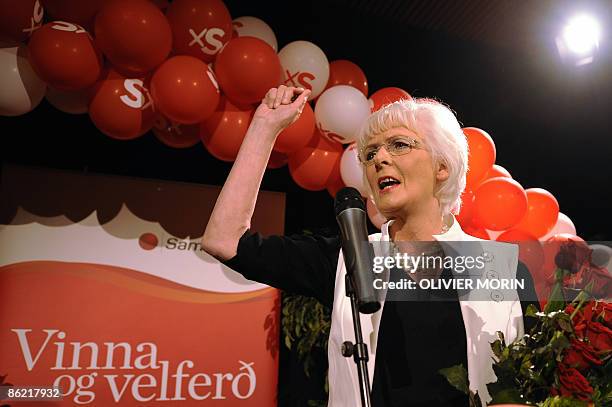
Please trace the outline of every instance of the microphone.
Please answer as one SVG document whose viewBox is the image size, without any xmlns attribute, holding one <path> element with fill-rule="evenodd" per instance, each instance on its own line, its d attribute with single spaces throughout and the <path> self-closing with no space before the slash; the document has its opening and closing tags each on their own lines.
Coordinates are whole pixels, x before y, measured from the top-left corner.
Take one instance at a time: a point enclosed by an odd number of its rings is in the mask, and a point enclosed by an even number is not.
<svg viewBox="0 0 612 407">
<path fill-rule="evenodd" d="M 366 218 L 366 209 L 363 199 L 357 189 L 350 187 L 346 187 L 337 192 L 334 205 L 336 218 L 340 228 L 342 240 L 342 247 L 347 273 L 351 278 L 353 287 L 357 296 L 360 312 L 366 314 L 374 313 L 380 309 L 380 304 L 373 286 L 373 264 L 374 252 L 368 238 Z"/>
</svg>

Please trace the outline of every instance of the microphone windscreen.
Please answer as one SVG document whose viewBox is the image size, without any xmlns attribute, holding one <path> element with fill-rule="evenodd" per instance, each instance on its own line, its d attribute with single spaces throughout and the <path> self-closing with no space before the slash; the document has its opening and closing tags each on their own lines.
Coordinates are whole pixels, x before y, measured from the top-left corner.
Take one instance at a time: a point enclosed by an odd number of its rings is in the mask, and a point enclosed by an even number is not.
<svg viewBox="0 0 612 407">
<path fill-rule="evenodd" d="M 338 191 L 335 198 L 334 205 L 335 215 L 338 216 L 338 214 L 346 209 L 351 208 L 355 208 L 360 209 L 365 211 L 366 207 L 363 199 L 359 191 L 352 187 L 345 187 Z"/>
</svg>

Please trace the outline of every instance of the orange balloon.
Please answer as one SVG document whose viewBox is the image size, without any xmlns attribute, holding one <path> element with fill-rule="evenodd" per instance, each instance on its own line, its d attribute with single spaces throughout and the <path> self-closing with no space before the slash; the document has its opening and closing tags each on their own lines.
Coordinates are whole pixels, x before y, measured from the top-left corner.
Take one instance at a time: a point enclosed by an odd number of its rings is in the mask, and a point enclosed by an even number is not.
<svg viewBox="0 0 612 407">
<path fill-rule="evenodd" d="M 203 131 L 201 135 L 203 143 L 211 154 L 218 159 L 225 161 L 234 161 L 237 155 L 245 135 L 248 129 L 254 110 L 251 106 L 246 107 L 234 105 L 227 98 L 223 96 L 216 110 L 203 124 Z"/>
<path fill-rule="evenodd" d="M 305 103 L 302 113 L 298 119 L 279 134 L 274 146 L 274 150 L 281 153 L 290 154 L 304 147 L 312 137 L 314 133 L 315 121 L 314 113 L 309 103 Z"/>
<path fill-rule="evenodd" d="M 270 88 L 278 86 L 282 82 L 283 74 L 281 63 L 279 58 L 270 45 L 260 39 L 253 37 L 238 37 L 230 41 L 219 53 L 215 62 L 215 71 L 221 88 L 228 98 L 237 104 L 253 104 L 261 101 Z"/>
<path fill-rule="evenodd" d="M 544 263 L 544 252 L 541 244 L 535 236 L 524 231 L 516 229 L 511 229 L 500 234 L 496 239 L 497 241 L 504 242 L 508 242 L 518 244 L 519 248 L 519 260 L 524 263 L 530 272 L 534 280 L 534 282 L 541 277 L 539 273 L 541 268 Z"/>
<path fill-rule="evenodd" d="M 489 134 L 479 128 L 467 127 L 463 131 L 467 139 L 469 151 L 468 161 L 467 184 L 468 187 L 476 187 L 484 179 L 487 172 L 491 170 L 496 158 L 496 151 L 494 143 Z"/>
<path fill-rule="evenodd" d="M 156 115 L 150 95 L 147 84 L 144 78 L 126 78 L 110 68 L 93 90 L 93 97 L 90 103 L 89 110 L 90 117 L 98 129 L 110 137 L 124 140 L 131 139 L 141 136 L 152 128 Z"/>
<path fill-rule="evenodd" d="M 335 60 L 330 63 L 330 75 L 325 89 L 338 85 L 346 85 L 354 87 L 362 92 L 367 99 L 368 95 L 368 83 L 365 74 L 361 68 L 353 62 L 346 60 Z"/>
<path fill-rule="evenodd" d="M 201 122 L 208 118 L 215 110 L 219 102 L 220 93 L 214 76 L 205 63 L 196 58 L 189 56 L 175 56 L 165 61 L 155 72 L 151 81 L 151 90 L 156 106 L 163 115 L 178 123 L 193 124 Z"/>
<path fill-rule="evenodd" d="M 474 218 L 478 225 L 490 230 L 499 231 L 509 229 L 518 223 L 526 213 L 527 209 L 527 196 L 521 185 L 515 180 L 503 177 L 497 177 L 484 181 L 474 193 Z"/>
<path fill-rule="evenodd" d="M 60 90 L 79 90 L 94 85 L 101 75 L 103 68 L 101 55 L 88 32 L 78 25 L 60 21 L 55 21 L 45 25 L 34 32 L 29 42 L 29 60 L 32 67 L 38 76 L 50 86 Z"/>
<path fill-rule="evenodd" d="M 190 55 L 208 63 L 213 62 L 221 49 L 230 40 L 233 30 L 232 19 L 226 5 L 220 0 L 174 0 L 168 6 L 166 14 L 172 30 L 173 40 L 173 48 L 177 54 Z"/>
<path fill-rule="evenodd" d="M 157 139 L 167 146 L 177 148 L 188 148 L 197 144 L 201 141 L 200 136 L 200 124 L 188 125 L 177 123 L 170 120 L 159 114 L 156 119 L 152 130 Z"/>
<path fill-rule="evenodd" d="M 461 195 L 462 204 L 459 212 L 456 216 L 456 218 L 462 226 L 467 227 L 472 223 L 472 219 L 474 214 L 474 194 L 471 190 L 466 188 Z"/>
<path fill-rule="evenodd" d="M 339 168 L 339 162 L 343 151 L 342 144 L 323 137 L 319 131 L 315 130 L 315 135 L 304 148 L 300 149 L 289 157 L 289 169 L 293 179 L 299 186 L 307 190 L 316 191 L 325 189 L 336 166 Z"/>
<path fill-rule="evenodd" d="M 95 31 L 96 43 L 118 71 L 128 75 L 138 75 L 148 72 L 160 65 L 168 56 L 171 50 L 172 42 L 172 33 L 168 21 L 159 8 L 147 0 L 111 0 L 103 6 L 96 16 L 95 23 Z"/>
<path fill-rule="evenodd" d="M 549 192 L 541 188 L 530 188 L 525 191 L 527 195 L 528 205 L 527 212 L 516 228 L 532 234 L 538 238 L 543 236 L 550 232 L 557 222 L 559 211 L 559 204 L 555 197 Z"/>
<path fill-rule="evenodd" d="M 370 103 L 371 111 L 374 112 L 386 105 L 402 99 L 412 99 L 409 93 L 400 88 L 394 87 L 387 87 L 379 90 L 375 92 L 371 95 L 369 99 Z"/>
</svg>

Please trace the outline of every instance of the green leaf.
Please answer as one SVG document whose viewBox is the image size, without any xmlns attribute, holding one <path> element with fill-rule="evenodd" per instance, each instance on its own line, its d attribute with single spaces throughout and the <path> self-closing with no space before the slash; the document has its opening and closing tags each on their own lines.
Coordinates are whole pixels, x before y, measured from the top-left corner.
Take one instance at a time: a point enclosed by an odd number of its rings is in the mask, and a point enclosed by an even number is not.
<svg viewBox="0 0 612 407">
<path fill-rule="evenodd" d="M 459 364 L 448 368 L 439 369 L 439 373 L 444 376 L 451 385 L 462 393 L 467 394 L 469 393 L 468 377 L 468 373 L 463 364 Z"/>
</svg>

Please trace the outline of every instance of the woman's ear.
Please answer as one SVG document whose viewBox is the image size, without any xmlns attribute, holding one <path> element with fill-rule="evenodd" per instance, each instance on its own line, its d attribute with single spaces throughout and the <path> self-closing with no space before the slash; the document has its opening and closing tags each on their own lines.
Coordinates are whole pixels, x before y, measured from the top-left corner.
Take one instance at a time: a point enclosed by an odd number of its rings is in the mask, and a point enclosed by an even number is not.
<svg viewBox="0 0 612 407">
<path fill-rule="evenodd" d="M 447 166 L 444 162 L 439 162 L 437 168 L 436 177 L 437 181 L 441 181 L 439 182 L 446 181 L 449 177 L 449 172 Z"/>
</svg>

